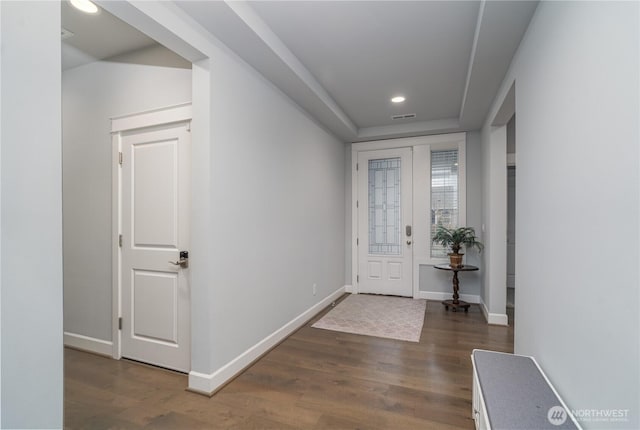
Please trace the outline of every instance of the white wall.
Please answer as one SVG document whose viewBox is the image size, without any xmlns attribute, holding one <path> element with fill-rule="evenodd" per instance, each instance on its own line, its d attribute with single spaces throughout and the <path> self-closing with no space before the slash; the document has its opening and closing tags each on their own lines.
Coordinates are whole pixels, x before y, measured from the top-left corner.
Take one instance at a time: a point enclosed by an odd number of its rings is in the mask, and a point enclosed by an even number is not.
<svg viewBox="0 0 640 430">
<path fill-rule="evenodd" d="M 640 428 L 640 326 L 638 318 L 639 290 L 640 179 L 639 147 L 640 5 L 636 2 L 542 2 L 537 9 L 488 118 L 482 138 L 487 140 L 492 121 L 513 81 L 516 87 L 518 185 L 516 192 L 517 227 L 515 352 L 535 356 L 571 409 L 628 410 L 628 422 L 583 421 L 584 428 Z"/>
<path fill-rule="evenodd" d="M 345 234 L 344 145 L 313 122 L 294 104 L 253 70 L 232 56 L 219 52 L 213 59 L 214 66 L 211 71 L 212 93 L 211 189 L 212 216 L 210 302 L 211 346 L 213 350 L 211 368 L 218 369 L 344 285 L 344 238 Z M 317 295 L 312 294 L 312 283 L 317 283 Z"/>
<path fill-rule="evenodd" d="M 57 2 L 0 2 L 1 20 L 1 125 L 1 205 L 1 323 L 1 428 L 63 428 L 62 282 L 62 234 L 60 126 L 61 121 L 60 98 L 60 8 Z"/>
<path fill-rule="evenodd" d="M 64 290 L 64 328 L 66 333 L 111 342 L 112 332 L 112 269 L 111 265 L 112 223 L 111 176 L 112 172 L 110 118 L 118 116 L 191 101 L 191 68 L 171 67 L 175 64 L 186 67 L 176 55 L 163 48 L 153 47 L 112 60 L 96 62 L 64 71 L 62 78 L 63 120 L 63 160 Z"/>
<path fill-rule="evenodd" d="M 507 255 L 506 251 L 507 231 L 507 188 L 506 172 L 507 160 L 506 150 L 507 146 L 507 126 L 497 127 L 485 126 L 481 132 L 482 146 L 482 187 L 483 203 L 482 207 L 484 232 L 483 237 L 485 248 L 483 253 L 482 294 L 483 308 L 489 323 L 506 325 L 508 323 L 506 312 L 506 271 Z"/>
</svg>

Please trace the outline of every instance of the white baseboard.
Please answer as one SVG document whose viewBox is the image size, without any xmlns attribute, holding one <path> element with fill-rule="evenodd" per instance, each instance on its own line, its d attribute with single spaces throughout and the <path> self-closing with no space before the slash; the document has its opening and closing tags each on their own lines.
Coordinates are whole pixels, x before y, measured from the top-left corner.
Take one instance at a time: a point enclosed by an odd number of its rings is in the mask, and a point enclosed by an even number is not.
<svg viewBox="0 0 640 430">
<path fill-rule="evenodd" d="M 480 307 L 485 318 L 488 324 L 495 325 L 508 326 L 508 316 L 505 314 L 490 313 L 488 310 L 486 305 L 482 299 L 480 299 Z"/>
<path fill-rule="evenodd" d="M 193 371 L 189 372 L 189 379 L 188 384 L 189 390 L 208 395 L 212 394 L 219 389 L 252 364 L 256 360 L 298 329 L 319 312 L 345 293 L 346 286 L 343 286 L 327 297 L 311 307 L 276 331 L 259 342 L 216 371 L 210 374 L 205 374 Z"/>
<path fill-rule="evenodd" d="M 113 352 L 113 342 L 94 338 L 69 332 L 64 332 L 64 345 L 78 349 L 94 353 L 111 357 Z"/>
<path fill-rule="evenodd" d="M 345 293 L 350 293 L 351 295 L 355 291 L 352 285 L 345 285 L 344 287 L 345 289 Z"/>
<path fill-rule="evenodd" d="M 424 299 L 438 301 L 446 300 L 452 298 L 452 292 L 444 292 L 422 291 L 418 291 L 418 296 L 415 298 Z M 464 294 L 460 294 L 458 299 L 465 301 L 469 303 L 476 304 L 480 303 L 480 296 L 476 295 Z"/>
</svg>

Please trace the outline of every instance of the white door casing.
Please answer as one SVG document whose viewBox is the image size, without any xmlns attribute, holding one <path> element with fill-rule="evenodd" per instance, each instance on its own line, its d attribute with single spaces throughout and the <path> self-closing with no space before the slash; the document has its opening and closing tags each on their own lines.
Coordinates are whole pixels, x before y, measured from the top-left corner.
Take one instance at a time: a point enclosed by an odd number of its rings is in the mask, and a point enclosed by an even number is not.
<svg viewBox="0 0 640 430">
<path fill-rule="evenodd" d="M 515 271 L 516 233 L 515 222 L 516 224 L 515 212 L 516 168 L 509 167 L 507 173 L 507 288 L 515 288 Z"/>
<path fill-rule="evenodd" d="M 121 356 L 184 372 L 190 371 L 190 305 L 189 268 L 174 264 L 181 258 L 180 252 L 189 250 L 190 168 L 190 121 L 183 121 L 118 132 L 118 139 L 121 151 L 120 216 L 121 233 L 120 276 Z"/>
<path fill-rule="evenodd" d="M 358 292 L 413 297 L 412 267 L 413 255 L 412 239 L 412 148 L 398 148 L 385 150 L 363 151 L 358 153 L 358 203 L 357 207 L 358 217 Z"/>
</svg>

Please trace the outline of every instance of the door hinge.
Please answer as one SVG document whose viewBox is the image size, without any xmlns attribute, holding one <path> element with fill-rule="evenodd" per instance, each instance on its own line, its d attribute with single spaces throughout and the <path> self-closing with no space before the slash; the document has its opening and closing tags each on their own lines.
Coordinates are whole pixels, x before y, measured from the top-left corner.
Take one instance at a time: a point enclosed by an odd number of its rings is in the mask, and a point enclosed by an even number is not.
<svg viewBox="0 0 640 430">
<path fill-rule="evenodd" d="M 120 152 L 119 151 L 118 160 L 119 165 L 122 165 L 123 163 L 123 154 L 124 153 Z"/>
<path fill-rule="evenodd" d="M 124 235 L 120 234 L 118 239 L 118 243 L 119 247 L 122 247 L 123 245 L 123 236 Z"/>
<path fill-rule="evenodd" d="M 357 199 L 356 203 L 356 207 L 359 208 L 359 202 Z"/>
<path fill-rule="evenodd" d="M 122 330 L 122 323 L 123 325 L 122 317 L 119 317 L 118 322 L 118 329 L 121 330 Z"/>
<path fill-rule="evenodd" d="M 356 243 L 357 247 L 359 244 L 359 238 L 357 238 Z"/>
<path fill-rule="evenodd" d="M 359 283 L 359 275 L 357 275 L 357 283 Z"/>
<path fill-rule="evenodd" d="M 360 170 L 359 169 L 359 163 L 356 163 L 356 171 Z"/>
</svg>

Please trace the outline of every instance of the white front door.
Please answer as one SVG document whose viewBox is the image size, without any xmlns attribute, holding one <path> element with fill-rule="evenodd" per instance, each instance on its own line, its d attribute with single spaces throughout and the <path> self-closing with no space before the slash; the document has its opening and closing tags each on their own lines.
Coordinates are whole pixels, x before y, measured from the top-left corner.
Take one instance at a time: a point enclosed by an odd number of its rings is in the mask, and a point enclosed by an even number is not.
<svg viewBox="0 0 640 430">
<path fill-rule="evenodd" d="M 412 276 L 412 157 L 411 148 L 358 152 L 358 292 L 404 296 L 409 297 L 413 295 Z"/>
<path fill-rule="evenodd" d="M 190 139 L 189 124 L 184 122 L 150 128 L 123 132 L 121 136 L 122 166 L 121 214 L 122 218 L 121 289 L 122 322 L 121 343 L 122 356 L 180 371 L 186 372 L 190 370 L 190 294 L 187 264 L 176 265 L 182 253 L 189 250 L 189 195 Z"/>
</svg>

